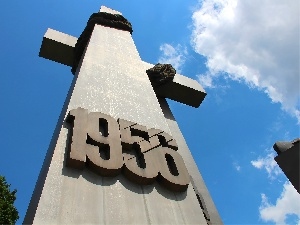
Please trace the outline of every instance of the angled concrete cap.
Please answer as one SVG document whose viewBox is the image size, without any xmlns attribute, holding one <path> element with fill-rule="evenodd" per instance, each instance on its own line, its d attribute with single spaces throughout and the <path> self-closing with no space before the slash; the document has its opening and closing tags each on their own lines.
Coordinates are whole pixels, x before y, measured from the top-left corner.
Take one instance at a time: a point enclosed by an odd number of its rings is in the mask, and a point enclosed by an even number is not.
<svg viewBox="0 0 300 225">
<path fill-rule="evenodd" d="M 105 6 L 101 6 L 100 11 L 100 12 L 104 12 L 112 14 L 117 14 L 121 15 L 123 14 L 117 11 L 112 9 Z"/>
</svg>

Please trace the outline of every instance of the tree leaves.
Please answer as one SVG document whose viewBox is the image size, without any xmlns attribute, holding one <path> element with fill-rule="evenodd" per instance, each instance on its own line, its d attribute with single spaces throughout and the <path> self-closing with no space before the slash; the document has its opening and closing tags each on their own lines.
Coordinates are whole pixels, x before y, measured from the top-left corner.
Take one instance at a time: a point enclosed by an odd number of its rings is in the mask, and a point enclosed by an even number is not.
<svg viewBox="0 0 300 225">
<path fill-rule="evenodd" d="M 0 177 L 0 224 L 15 224 L 16 222 L 19 218 L 18 212 L 15 206 L 14 207 L 14 202 L 16 199 L 16 194 L 17 190 L 10 191 L 10 184 L 7 183 L 5 177 L 1 176 Z"/>
</svg>

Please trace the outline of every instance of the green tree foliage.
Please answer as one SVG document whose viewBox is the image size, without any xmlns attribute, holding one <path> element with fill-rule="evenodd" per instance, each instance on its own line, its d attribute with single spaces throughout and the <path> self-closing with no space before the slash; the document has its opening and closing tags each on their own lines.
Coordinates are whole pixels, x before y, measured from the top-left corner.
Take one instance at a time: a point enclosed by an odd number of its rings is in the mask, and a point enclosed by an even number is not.
<svg viewBox="0 0 300 225">
<path fill-rule="evenodd" d="M 1 176 L 0 177 L 0 224 L 15 224 L 16 222 L 19 218 L 18 212 L 15 206 L 13 205 L 15 200 L 16 200 L 16 194 L 17 190 L 10 191 L 10 184 L 7 184 L 5 177 Z"/>
</svg>

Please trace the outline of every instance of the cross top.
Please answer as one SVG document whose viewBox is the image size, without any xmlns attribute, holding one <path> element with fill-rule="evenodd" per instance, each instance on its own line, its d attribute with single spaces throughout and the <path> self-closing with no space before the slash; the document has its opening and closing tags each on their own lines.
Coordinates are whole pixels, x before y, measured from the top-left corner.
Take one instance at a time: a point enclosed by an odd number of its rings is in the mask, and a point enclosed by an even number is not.
<svg viewBox="0 0 300 225">
<path fill-rule="evenodd" d="M 99 24 L 104 26 L 108 26 L 117 29 L 132 32 L 131 24 L 124 18 L 120 12 L 108 8 L 104 6 L 101 6 L 100 13 L 104 13 L 106 14 L 100 15 L 93 14 L 90 18 L 86 28 L 78 39 L 77 38 L 52 29 L 48 29 L 43 38 L 43 40 L 39 55 L 43 57 L 72 67 L 72 73 L 75 74 L 78 65 L 93 30 L 95 24 Z M 162 85 L 156 86 L 153 87 L 157 96 L 167 98 L 195 107 L 199 107 L 206 95 L 205 91 L 199 83 L 194 80 L 176 73 L 172 80 Z M 117 18 L 121 20 L 117 21 L 113 16 L 116 15 L 121 15 Z"/>
</svg>

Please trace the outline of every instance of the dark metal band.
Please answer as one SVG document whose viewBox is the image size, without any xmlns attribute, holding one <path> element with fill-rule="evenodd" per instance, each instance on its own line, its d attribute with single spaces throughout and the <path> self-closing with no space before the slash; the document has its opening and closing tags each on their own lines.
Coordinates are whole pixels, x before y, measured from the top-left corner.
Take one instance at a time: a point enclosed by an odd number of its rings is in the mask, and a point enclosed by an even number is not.
<svg viewBox="0 0 300 225">
<path fill-rule="evenodd" d="M 128 31 L 132 34 L 132 32 L 133 32 L 131 23 L 125 18 L 121 15 L 117 14 L 112 14 L 104 12 L 100 12 L 96 13 L 93 13 L 90 17 L 84 30 L 78 39 L 74 50 L 74 60 L 73 65 L 71 71 L 74 75 L 75 73 L 78 65 L 83 53 L 86 46 L 90 38 L 94 28 L 95 24 L 97 24 L 117 29 L 121 30 Z"/>
</svg>

